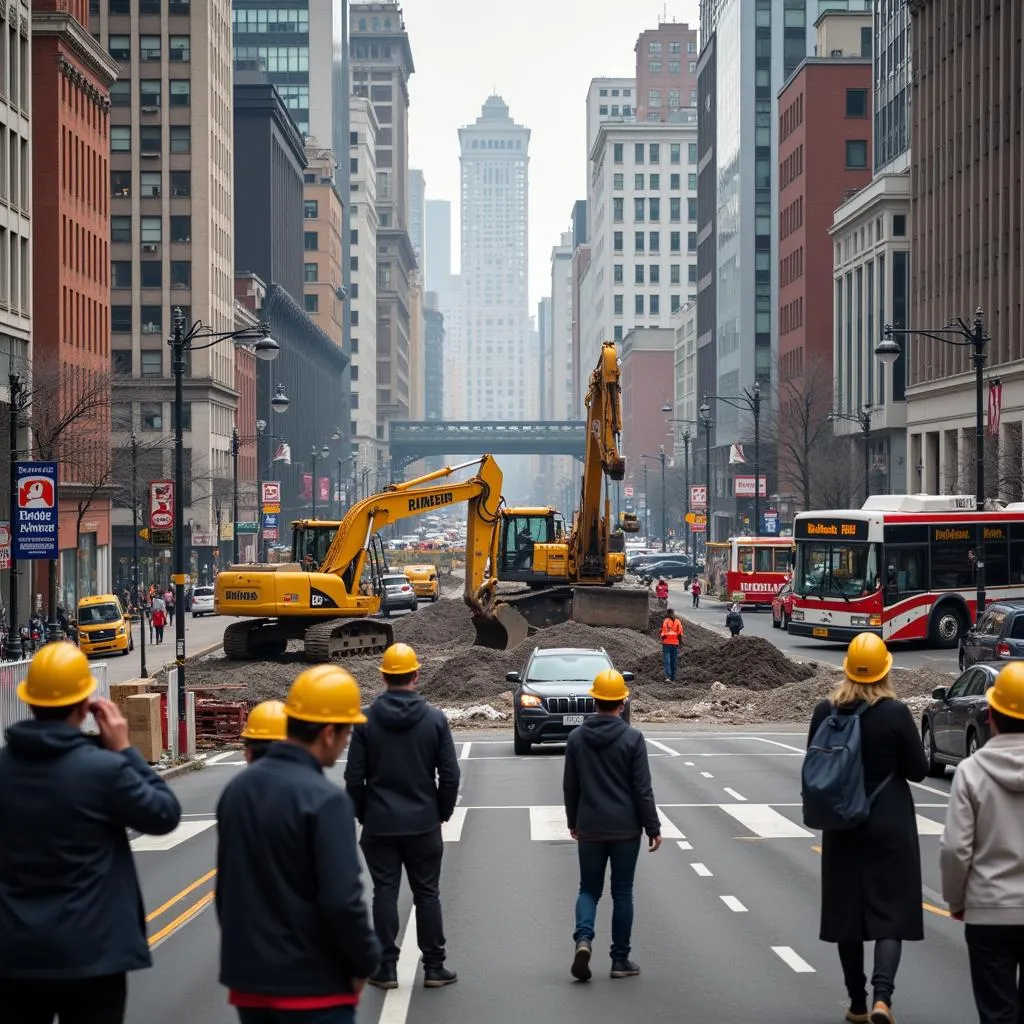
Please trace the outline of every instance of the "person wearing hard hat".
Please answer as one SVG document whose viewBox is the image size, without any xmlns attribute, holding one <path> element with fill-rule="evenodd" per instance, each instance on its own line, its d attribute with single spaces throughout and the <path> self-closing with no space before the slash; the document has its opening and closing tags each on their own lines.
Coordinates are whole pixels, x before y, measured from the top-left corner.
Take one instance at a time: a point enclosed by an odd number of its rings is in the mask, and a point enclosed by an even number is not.
<svg viewBox="0 0 1024 1024">
<path fill-rule="evenodd" d="M 77 1020 L 86 1005 L 95 1024 L 121 1024 L 125 1013 L 127 972 L 151 966 L 142 899 L 126 829 L 159 836 L 171 832 L 180 822 L 181 809 L 171 789 L 129 744 L 128 724 L 115 703 L 95 696 L 97 684 L 85 655 L 69 641 L 48 644 L 34 655 L 16 694 L 31 709 L 32 719 L 10 726 L 0 757 L 0 983 L 4 1024 Z M 98 740 L 82 733 L 82 725 L 91 711 L 99 731 Z"/>
<path fill-rule="evenodd" d="M 610 863 L 612 910 L 611 978 L 624 978 L 640 975 L 640 967 L 630 959 L 633 916 L 633 887 L 642 834 L 647 833 L 649 853 L 661 846 L 661 827 L 654 796 L 644 735 L 621 718 L 629 693 L 624 675 L 609 667 L 597 675 L 588 694 L 594 698 L 597 712 L 570 733 L 566 748 L 563 778 L 564 803 L 570 835 L 578 842 L 580 886 L 575 909 L 574 956 L 570 972 L 578 981 L 588 981 L 598 902 L 603 892 L 606 868 Z"/>
<path fill-rule="evenodd" d="M 443 712 L 429 704 L 416 689 L 420 664 L 413 648 L 398 642 L 384 652 L 380 668 L 387 689 L 370 706 L 366 723 L 355 728 L 345 772 L 345 784 L 363 828 L 360 843 L 373 883 L 373 921 L 382 949 L 381 965 L 368 981 L 379 989 L 397 988 L 397 973 L 399 917 L 397 902 L 403 869 L 412 890 L 416 914 L 417 936 L 423 963 L 425 988 L 438 988 L 457 982 L 457 974 L 445 967 L 446 947 L 439 887 L 444 844 L 440 825 L 451 817 L 457 802 L 460 772 L 449 723 Z"/>
<path fill-rule="evenodd" d="M 822 724 L 856 714 L 859 718 L 863 788 L 871 805 L 868 819 L 855 827 L 823 829 L 820 940 L 836 944 L 850 1003 L 844 1020 L 857 1024 L 893 1024 L 892 998 L 904 941 L 923 941 L 920 850 L 913 797 L 908 783 L 922 781 L 928 768 L 916 722 L 908 707 L 898 700 L 890 680 L 893 657 L 878 634 L 862 632 L 850 642 L 843 664 L 844 677 L 830 698 L 820 701 L 813 712 L 807 745 L 811 747 Z M 864 965 L 864 943 L 874 941 L 873 990 L 870 1011 Z"/>
<path fill-rule="evenodd" d="M 1024 1021 L 1024 662 L 1007 663 L 986 693 L 992 735 L 988 742 L 958 766 L 953 779 L 945 829 L 939 846 L 943 893 L 953 918 L 964 922 L 974 996 L 981 1024 Z"/>
<path fill-rule="evenodd" d="M 256 705 L 249 714 L 245 728 L 241 735 L 244 742 L 244 756 L 247 763 L 251 765 L 265 755 L 273 742 L 284 741 L 287 737 L 287 718 L 285 704 L 278 700 L 269 700 Z"/>
</svg>

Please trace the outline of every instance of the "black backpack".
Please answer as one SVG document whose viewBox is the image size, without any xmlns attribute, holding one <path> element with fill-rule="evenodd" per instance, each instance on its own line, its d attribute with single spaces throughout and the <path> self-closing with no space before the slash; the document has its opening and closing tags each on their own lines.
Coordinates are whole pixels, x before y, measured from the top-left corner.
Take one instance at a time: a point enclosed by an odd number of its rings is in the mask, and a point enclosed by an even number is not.
<svg viewBox="0 0 1024 1024">
<path fill-rule="evenodd" d="M 843 830 L 855 828 L 867 821 L 874 800 L 892 777 L 891 772 L 870 794 L 866 793 L 861 748 L 861 728 L 860 717 L 869 705 L 863 702 L 852 714 L 841 714 L 834 705 L 815 733 L 805 755 L 801 774 L 803 815 L 805 826 L 822 830 Z"/>
</svg>

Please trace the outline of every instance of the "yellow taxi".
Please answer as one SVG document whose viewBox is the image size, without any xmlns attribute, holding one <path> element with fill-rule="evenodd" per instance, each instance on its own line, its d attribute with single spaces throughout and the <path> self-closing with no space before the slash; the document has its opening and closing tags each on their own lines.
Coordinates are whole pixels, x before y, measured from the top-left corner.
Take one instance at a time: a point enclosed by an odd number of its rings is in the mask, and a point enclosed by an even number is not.
<svg viewBox="0 0 1024 1024">
<path fill-rule="evenodd" d="M 120 653 L 125 656 L 134 648 L 130 618 L 125 612 L 117 596 L 112 593 L 81 598 L 78 605 L 78 632 L 80 649 L 88 656 L 112 653 Z"/>
<path fill-rule="evenodd" d="M 404 573 L 412 585 L 417 598 L 422 598 L 437 602 L 439 595 L 439 584 L 436 565 L 428 564 L 413 564 L 404 567 Z"/>
</svg>

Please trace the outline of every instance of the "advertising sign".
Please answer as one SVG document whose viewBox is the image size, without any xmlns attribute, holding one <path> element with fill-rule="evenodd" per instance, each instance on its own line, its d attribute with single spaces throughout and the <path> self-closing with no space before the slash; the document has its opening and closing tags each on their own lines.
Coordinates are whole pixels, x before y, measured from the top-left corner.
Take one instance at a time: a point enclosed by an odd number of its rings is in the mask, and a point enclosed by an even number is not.
<svg viewBox="0 0 1024 1024">
<path fill-rule="evenodd" d="M 11 526 L 9 521 L 0 522 L 0 569 L 10 569 L 11 565 Z"/>
<path fill-rule="evenodd" d="M 149 485 L 149 497 L 150 505 L 149 522 L 152 529 L 163 530 L 172 529 L 174 525 L 173 505 L 174 491 L 174 482 L 166 481 L 152 481 Z"/>
<path fill-rule="evenodd" d="M 277 531 L 279 527 L 279 514 L 275 513 L 267 513 L 265 512 L 262 517 L 262 527 L 263 531 L 272 530 Z"/>
<path fill-rule="evenodd" d="M 331 482 L 330 477 L 318 477 L 318 501 L 325 503 L 329 502 L 331 490 Z"/>
<path fill-rule="evenodd" d="M 56 559 L 58 555 L 58 534 L 59 530 L 57 500 L 58 471 L 56 462 L 17 462 L 15 466 L 16 518 L 14 529 L 14 557 L 18 559 Z"/>
<path fill-rule="evenodd" d="M 690 488 L 690 507 L 695 510 L 703 510 L 707 508 L 707 489 L 705 485 L 692 485 Z"/>
<path fill-rule="evenodd" d="M 311 500 L 312 496 L 313 479 L 311 474 L 306 473 L 301 475 L 300 482 L 299 500 L 306 501 Z"/>
<path fill-rule="evenodd" d="M 754 475 L 744 476 L 737 475 L 734 479 L 734 496 L 738 498 L 753 498 L 755 493 L 754 490 Z M 759 493 L 760 497 L 767 497 L 767 484 L 765 475 L 759 476 Z"/>
<path fill-rule="evenodd" d="M 281 504 L 281 485 L 280 481 L 266 481 L 261 484 L 261 505 L 264 512 L 280 513 Z"/>
<path fill-rule="evenodd" d="M 624 489 L 624 494 L 626 498 L 632 498 L 634 495 L 634 488 L 631 486 L 626 486 Z"/>
<path fill-rule="evenodd" d="M 268 542 L 274 542 L 279 539 L 279 535 L 278 531 L 275 527 L 274 529 L 265 529 L 263 533 L 263 539 Z"/>
<path fill-rule="evenodd" d="M 779 516 L 777 510 L 772 509 L 762 513 L 761 533 L 765 535 L 778 535 L 780 528 Z"/>
</svg>

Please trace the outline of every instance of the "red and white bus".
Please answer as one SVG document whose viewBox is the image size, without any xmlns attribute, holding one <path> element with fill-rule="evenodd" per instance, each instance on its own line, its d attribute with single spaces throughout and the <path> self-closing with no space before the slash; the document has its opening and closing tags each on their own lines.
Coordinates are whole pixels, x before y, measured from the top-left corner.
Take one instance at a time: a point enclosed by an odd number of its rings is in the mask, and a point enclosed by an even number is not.
<svg viewBox="0 0 1024 1024">
<path fill-rule="evenodd" d="M 789 538 L 767 537 L 736 537 L 724 542 L 707 543 L 705 571 L 705 594 L 724 601 L 742 602 L 749 605 L 770 604 L 775 593 L 790 577 L 792 570 L 793 539 Z"/>
<path fill-rule="evenodd" d="M 887 641 L 926 640 L 936 647 L 953 648 L 976 619 L 976 551 L 982 541 L 987 601 L 1024 596 L 1024 504 L 1018 503 L 999 511 L 977 511 L 974 496 L 881 495 L 868 498 L 862 509 L 798 513 L 793 524 L 796 553 L 793 582 L 794 598 L 790 634 L 843 643 L 864 630 L 875 633 Z"/>
</svg>

